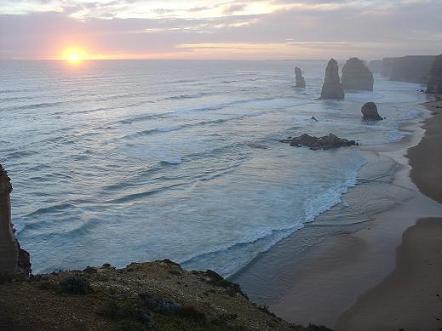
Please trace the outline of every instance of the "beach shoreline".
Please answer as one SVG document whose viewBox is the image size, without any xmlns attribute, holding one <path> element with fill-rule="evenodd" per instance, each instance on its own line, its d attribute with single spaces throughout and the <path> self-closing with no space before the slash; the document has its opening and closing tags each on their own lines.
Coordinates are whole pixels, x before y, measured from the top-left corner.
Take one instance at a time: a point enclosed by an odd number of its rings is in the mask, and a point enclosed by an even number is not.
<svg viewBox="0 0 442 331">
<path fill-rule="evenodd" d="M 335 327 L 339 316 L 355 304 L 357 298 L 383 281 L 395 268 L 396 249 L 401 243 L 403 233 L 419 219 L 425 217 L 436 217 L 442 215 L 442 206 L 421 193 L 410 179 L 410 168 L 407 156 L 409 148 L 419 145 L 427 131 L 426 124 L 423 129 L 420 122 L 409 127 L 410 137 L 402 146 L 379 146 L 377 153 L 395 160 L 398 165 L 392 184 L 410 192 L 406 199 L 375 214 L 373 218 L 362 225 L 351 228 L 343 228 L 333 233 L 321 233 L 320 227 L 310 227 L 303 229 L 261 256 L 233 279 L 243 286 L 253 299 L 268 305 L 271 311 L 290 322 L 323 324 L 329 327 Z M 278 254 L 271 251 L 285 252 L 289 256 L 295 256 L 292 249 L 307 231 L 313 232 L 318 239 L 314 245 L 308 245 L 303 254 L 297 254 L 293 261 L 286 259 L 278 262 Z M 273 285 L 276 293 L 271 297 L 256 298 L 253 294 L 256 287 L 264 287 L 270 292 Z M 425 119 L 425 123 L 431 123 L 435 114 Z M 272 271 L 277 263 L 282 264 L 278 269 Z M 261 276 L 258 274 L 270 272 L 274 274 Z"/>
<path fill-rule="evenodd" d="M 442 311 L 442 287 L 440 281 L 442 252 L 440 248 L 442 243 L 442 212 L 438 217 L 417 219 L 416 225 L 411 226 L 404 232 L 401 243 L 396 252 L 395 270 L 380 283 L 360 296 L 355 304 L 340 316 L 336 324 L 336 330 L 375 330 L 385 331 L 394 329 L 415 330 L 440 330 L 442 326 L 440 311 Z M 410 178 L 422 194 L 438 202 L 440 207 L 442 200 L 441 188 L 442 168 L 433 165 L 439 164 L 442 159 L 442 152 L 440 146 L 442 142 L 442 101 L 430 101 L 424 105 L 432 112 L 432 117 L 426 120 L 423 126 L 425 133 L 419 144 L 408 149 L 407 156 L 411 167 L 410 172 Z"/>
</svg>

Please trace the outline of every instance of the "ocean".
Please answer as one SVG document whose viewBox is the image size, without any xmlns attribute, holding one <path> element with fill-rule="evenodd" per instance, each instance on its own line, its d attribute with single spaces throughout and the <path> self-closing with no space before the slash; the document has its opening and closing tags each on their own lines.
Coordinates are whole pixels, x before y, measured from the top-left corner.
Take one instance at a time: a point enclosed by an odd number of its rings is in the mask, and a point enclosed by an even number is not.
<svg viewBox="0 0 442 331">
<path fill-rule="evenodd" d="M 235 274 L 261 253 L 309 223 L 314 223 L 326 211 L 343 215 L 346 205 L 342 198 L 343 194 L 363 183 L 359 170 L 372 161 L 372 178 L 379 178 L 391 170 L 392 162 L 373 162 L 366 151 L 371 147 L 399 141 L 411 134 L 402 128 L 405 123 L 421 119 L 425 111 L 417 104 L 425 100 L 418 84 L 393 82 L 376 75 L 374 92 L 348 92 L 344 101 L 318 101 L 326 61 L 91 61 L 75 66 L 55 61 L 0 61 L 0 162 L 8 171 L 13 183 L 12 217 L 21 245 L 31 253 L 34 272 L 48 272 L 61 269 L 75 269 L 106 263 L 121 267 L 129 263 L 169 258 L 190 269 L 212 269 L 226 276 Z M 280 143 L 280 139 L 303 133 L 322 135 L 332 133 L 344 138 L 357 140 L 361 146 L 327 151 L 313 151 Z M 376 123 L 361 122 L 361 106 L 368 101 L 375 101 L 384 120 Z M 303 68 L 307 89 L 295 89 L 294 64 Z"/>
</svg>

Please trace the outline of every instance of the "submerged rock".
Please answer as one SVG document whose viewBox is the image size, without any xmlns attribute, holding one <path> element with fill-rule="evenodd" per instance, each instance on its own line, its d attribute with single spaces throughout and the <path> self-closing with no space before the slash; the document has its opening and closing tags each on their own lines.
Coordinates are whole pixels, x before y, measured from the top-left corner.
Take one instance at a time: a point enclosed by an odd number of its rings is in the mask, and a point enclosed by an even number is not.
<svg viewBox="0 0 442 331">
<path fill-rule="evenodd" d="M 296 85 L 297 88 L 305 88 L 306 85 L 305 80 L 302 74 L 302 70 L 298 67 L 295 67 Z"/>
<path fill-rule="evenodd" d="M 429 80 L 427 86 L 427 93 L 442 94 L 442 54 L 440 55 L 435 57 L 432 67 L 430 71 Z"/>
<path fill-rule="evenodd" d="M 383 120 L 383 119 L 378 113 L 376 104 L 373 102 L 367 102 L 362 106 L 361 110 L 363 117 L 364 120 L 374 121 Z"/>
<path fill-rule="evenodd" d="M 363 61 L 355 57 L 348 59 L 343 67 L 342 72 L 342 83 L 344 90 L 367 90 L 372 91 L 374 81 L 372 72 L 368 68 Z"/>
<path fill-rule="evenodd" d="M 306 134 L 296 137 L 290 137 L 280 141 L 284 143 L 288 143 L 292 146 L 301 147 L 308 147 L 313 150 L 325 149 L 324 150 L 336 148 L 341 147 L 358 145 L 357 141 L 340 138 L 335 135 L 331 133 L 329 135 L 318 137 L 313 136 Z"/>
<path fill-rule="evenodd" d="M 324 83 L 322 88 L 321 95 L 320 99 L 344 99 L 344 92 L 343 87 L 340 81 L 337 60 L 331 59 L 328 63 L 325 74 Z"/>
</svg>

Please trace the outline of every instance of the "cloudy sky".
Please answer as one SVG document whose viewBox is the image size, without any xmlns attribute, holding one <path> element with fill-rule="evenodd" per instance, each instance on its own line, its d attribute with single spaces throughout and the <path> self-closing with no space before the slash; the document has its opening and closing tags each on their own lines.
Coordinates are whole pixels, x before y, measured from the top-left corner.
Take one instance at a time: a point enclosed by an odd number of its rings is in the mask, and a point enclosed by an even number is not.
<svg viewBox="0 0 442 331">
<path fill-rule="evenodd" d="M 437 54 L 442 52 L 442 0 L 184 0 L 0 0 L 0 58 L 28 58 L 32 59 L 61 58 L 67 49 L 78 48 L 89 58 L 156 58 L 201 59 L 321 59 L 332 57 L 342 58 L 357 56 L 367 59 L 414 54 Z"/>
</svg>

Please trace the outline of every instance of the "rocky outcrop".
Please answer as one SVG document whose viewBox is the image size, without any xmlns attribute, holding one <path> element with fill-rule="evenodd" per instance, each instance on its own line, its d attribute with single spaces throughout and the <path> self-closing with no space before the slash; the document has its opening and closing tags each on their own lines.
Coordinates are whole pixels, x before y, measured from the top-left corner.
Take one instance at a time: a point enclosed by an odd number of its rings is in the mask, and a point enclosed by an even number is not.
<svg viewBox="0 0 442 331">
<path fill-rule="evenodd" d="M 428 84 L 427 85 L 427 93 L 440 94 L 442 94 L 442 54 L 434 58 L 432 67 L 430 71 Z"/>
<path fill-rule="evenodd" d="M 0 164 L 0 274 L 13 274 L 20 273 L 27 277 L 31 274 L 31 267 L 29 253 L 20 248 L 19 244 L 15 237 L 14 230 L 11 221 L 11 215 L 10 194 L 12 191 L 12 185 L 5 169 Z"/>
<path fill-rule="evenodd" d="M 363 116 L 363 120 L 371 121 L 375 121 L 382 120 L 384 119 L 378 113 L 376 104 L 373 102 L 367 102 L 362 106 L 361 111 Z"/>
<path fill-rule="evenodd" d="M 342 72 L 342 83 L 344 90 L 365 90 L 372 91 L 374 81 L 372 72 L 368 68 L 363 61 L 355 57 L 348 59 L 343 67 Z"/>
<path fill-rule="evenodd" d="M 289 137 L 286 139 L 280 141 L 284 143 L 288 143 L 292 146 L 301 147 L 308 147 L 313 150 L 317 150 L 322 149 L 327 150 L 341 147 L 359 145 L 356 141 L 352 140 L 342 139 L 331 133 L 328 136 L 317 137 L 306 134 L 296 137 Z"/>
<path fill-rule="evenodd" d="M 89 267 L 82 271 L 55 272 L 43 275 L 35 275 L 31 281 L 21 280 L 0 284 L 0 330 L 179 330 L 236 330 L 325 331 L 330 329 L 313 325 L 305 327 L 288 323 L 268 311 L 265 307 L 254 304 L 242 292 L 239 285 L 232 283 L 212 271 L 188 271 L 169 260 L 144 263 L 133 263 L 122 269 L 117 269 L 109 265 L 98 267 Z"/>
<path fill-rule="evenodd" d="M 306 85 L 305 80 L 303 76 L 302 71 L 299 67 L 295 67 L 296 85 L 297 88 L 305 88 Z"/>
<path fill-rule="evenodd" d="M 328 63 L 325 73 L 325 76 L 320 99 L 335 99 L 339 100 L 344 98 L 344 91 L 342 85 L 340 81 L 338 69 L 338 64 L 336 60 L 332 59 Z"/>
</svg>

